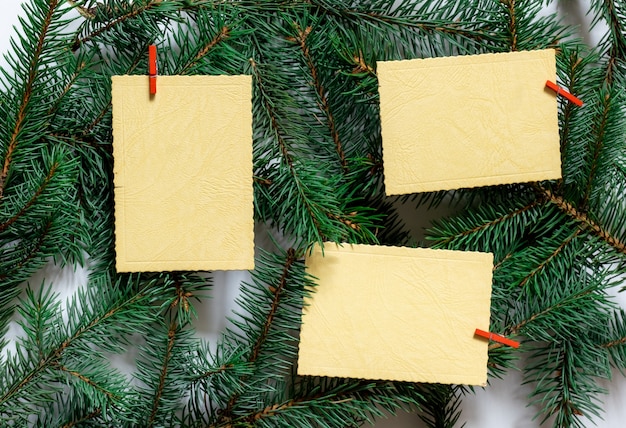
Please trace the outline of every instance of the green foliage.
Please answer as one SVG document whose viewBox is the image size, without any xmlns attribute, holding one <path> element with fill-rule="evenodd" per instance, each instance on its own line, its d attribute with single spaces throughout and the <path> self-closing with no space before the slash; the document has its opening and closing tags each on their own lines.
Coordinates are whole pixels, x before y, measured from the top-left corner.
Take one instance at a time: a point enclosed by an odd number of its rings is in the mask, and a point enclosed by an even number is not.
<svg viewBox="0 0 626 428">
<path fill-rule="evenodd" d="M 376 61 L 556 47 L 559 80 L 586 102 L 581 109 L 560 99 L 559 112 L 563 180 L 457 191 L 452 199 L 460 214 L 439 221 L 427 232 L 434 247 L 495 253 L 491 330 L 521 339 L 520 350 L 490 345 L 489 374 L 499 377 L 520 358 L 541 419 L 553 416 L 555 426 L 584 426 L 589 416 L 598 414 L 603 391 L 596 380 L 610 377 L 610 367 L 626 370 L 626 318 L 608 293 L 622 283 L 625 272 L 626 215 L 623 197 L 626 190 L 626 9 L 621 2 L 594 0 L 591 13 L 610 30 L 598 48 L 588 49 L 552 16 L 537 16 L 545 2 L 526 0 L 399 1 L 173 0 L 32 0 L 26 3 L 20 31 L 12 40 L 0 92 L 0 328 L 0 350 L 7 348 L 6 331 L 13 320 L 24 330 L 14 350 L 0 355 L 0 426 L 200 426 L 353 427 L 397 409 L 415 410 L 430 427 L 458 426 L 463 387 L 301 376 L 294 374 L 302 300 L 316 289 L 301 260 L 309 246 L 325 240 L 402 245 L 413 241 L 394 207 L 399 204 L 444 205 L 451 201 L 443 192 L 391 199 L 384 196 Z M 255 219 L 280 231 L 291 248 L 270 253 L 260 249 L 251 281 L 243 283 L 230 327 L 215 344 L 199 340 L 194 329 L 195 304 L 210 295 L 213 282 L 203 274 L 183 272 L 121 276 L 114 270 L 110 76 L 120 74 L 147 74 L 147 45 L 158 44 L 160 74 L 250 74 L 253 79 Z M 23 284 L 51 258 L 62 264 L 88 264 L 89 280 L 67 302 L 52 293 L 51 283 L 34 289 Z M 130 375 L 115 367 L 114 360 L 134 352 L 136 365 Z"/>
</svg>

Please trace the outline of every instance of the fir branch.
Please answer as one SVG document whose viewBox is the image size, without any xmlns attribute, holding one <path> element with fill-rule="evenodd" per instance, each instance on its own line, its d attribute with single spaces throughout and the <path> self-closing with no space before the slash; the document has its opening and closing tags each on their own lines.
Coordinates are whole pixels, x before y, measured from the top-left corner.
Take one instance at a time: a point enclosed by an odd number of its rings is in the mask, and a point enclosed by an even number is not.
<svg viewBox="0 0 626 428">
<path fill-rule="evenodd" d="M 287 257 L 284 264 L 281 276 L 278 280 L 278 287 L 270 286 L 269 292 L 273 295 L 270 309 L 267 314 L 260 333 L 253 346 L 249 358 L 247 359 L 249 363 L 256 363 L 262 348 L 266 344 L 266 340 L 275 317 L 280 303 L 280 297 L 286 285 L 288 276 L 291 268 L 297 260 L 296 254 L 294 248 L 289 248 L 287 252 Z M 239 393 L 235 393 L 228 401 L 226 408 L 222 412 L 220 420 L 230 419 L 232 415 L 233 409 L 239 397 Z"/>
<path fill-rule="evenodd" d="M 305 208 L 315 229 L 315 233 L 320 241 L 324 240 L 325 235 L 322 230 L 320 223 L 313 209 L 312 204 L 308 196 L 304 193 L 305 189 L 301 182 L 298 171 L 294 164 L 294 160 L 288 150 L 286 141 L 278 121 L 271 97 L 266 92 L 262 76 L 255 60 L 250 57 L 250 62 L 263 106 L 269 117 L 273 135 L 279 146 L 282 157 L 286 164 L 292 179 L 295 181 L 298 192 L 298 196 Z"/>
<path fill-rule="evenodd" d="M 93 411 L 84 416 L 83 416 L 76 420 L 68 422 L 62 425 L 62 428 L 72 428 L 85 422 L 89 421 L 98 417 L 102 414 L 102 408 L 98 408 Z"/>
<path fill-rule="evenodd" d="M 263 328 L 254 345 L 248 361 L 252 363 L 256 361 L 266 341 L 268 334 L 273 322 L 280 303 L 280 299 L 288 278 L 290 270 L 297 259 L 295 251 L 293 248 L 289 248 L 287 252 L 287 256 L 282 273 L 278 281 L 278 287 L 270 287 L 270 291 L 273 296 L 271 306 L 264 323 Z"/>
<path fill-rule="evenodd" d="M 192 59 L 180 69 L 179 74 L 187 74 L 191 68 L 192 68 L 197 64 L 207 55 L 220 43 L 226 40 L 230 37 L 230 29 L 225 24 L 216 35 L 204 46 L 199 50 L 193 59 Z"/>
<path fill-rule="evenodd" d="M 538 319 L 552 313 L 558 313 L 559 309 L 576 301 L 596 291 L 594 288 L 587 288 L 575 294 L 568 296 L 564 299 L 559 301 L 553 305 L 549 306 L 542 310 L 523 320 L 515 325 L 506 328 L 504 334 L 506 336 L 514 336 L 519 334 L 527 325 L 532 323 Z M 493 348 L 503 346 L 500 344 L 494 344 Z"/>
<path fill-rule="evenodd" d="M 137 6 L 133 6 L 132 10 L 108 22 L 102 26 L 82 37 L 77 37 L 72 46 L 72 50 L 75 51 L 79 49 L 82 45 L 107 32 L 119 25 L 146 12 L 151 9 L 160 4 L 162 0 L 149 0 L 145 5 Z"/>
<path fill-rule="evenodd" d="M 57 98 L 54 104 L 49 107 L 48 114 L 49 116 L 53 116 L 57 112 L 61 105 L 63 100 L 73 88 L 76 83 L 81 76 L 83 72 L 93 65 L 89 62 L 85 60 L 81 60 L 78 65 L 73 71 L 69 77 L 65 86 L 62 91 L 58 94 Z"/>
<path fill-rule="evenodd" d="M 219 367 L 215 369 L 209 370 L 197 376 L 193 379 L 194 382 L 219 374 L 223 373 L 235 367 L 234 366 L 233 364 L 224 364 Z"/>
<path fill-rule="evenodd" d="M 474 227 L 468 230 L 460 231 L 462 232 L 450 236 L 442 240 L 437 240 L 437 246 L 444 247 L 451 242 L 459 238 L 469 236 L 481 231 L 489 229 L 501 223 L 525 213 L 538 206 L 540 202 L 537 200 L 533 200 L 521 207 L 500 216 L 494 219 Z"/>
<path fill-rule="evenodd" d="M 82 132 L 83 136 L 89 135 L 95 128 L 106 116 L 111 110 L 112 106 L 112 101 L 109 97 L 109 100 L 105 107 L 104 107 L 94 119 Z"/>
<path fill-rule="evenodd" d="M 510 41 L 510 51 L 517 51 L 518 25 L 516 13 L 516 0 L 500 0 L 506 8 L 508 16 L 509 22 L 508 26 Z"/>
<path fill-rule="evenodd" d="M 61 364 L 59 364 L 55 361 L 50 365 L 59 369 L 59 370 L 68 374 L 71 376 L 76 378 L 105 395 L 112 400 L 119 400 L 121 397 L 106 389 L 85 375 L 77 371 L 68 368 Z"/>
<path fill-rule="evenodd" d="M 494 40 L 493 35 L 487 31 L 477 30 L 472 30 L 472 24 L 468 22 L 441 21 L 421 19 L 420 15 L 403 15 L 397 16 L 392 13 L 382 13 L 377 11 L 357 9 L 356 4 L 348 3 L 335 2 L 328 0 L 310 0 L 311 4 L 323 10 L 324 14 L 333 15 L 351 22 L 363 22 L 376 26 L 381 25 L 402 28 L 410 28 L 418 30 L 424 34 L 442 33 L 451 36 L 459 36 L 472 41 L 486 43 Z"/>
<path fill-rule="evenodd" d="M 346 173 L 347 169 L 347 163 L 346 158 L 340 138 L 336 127 L 336 123 L 329 105 L 327 94 L 320 77 L 318 73 L 317 67 L 307 44 L 307 38 L 312 31 L 312 27 L 308 26 L 303 30 L 298 24 L 294 23 L 295 29 L 297 33 L 296 37 L 290 39 L 299 45 L 306 64 L 310 72 L 312 80 L 311 83 L 314 88 L 317 95 L 317 102 L 322 112 L 326 115 L 328 127 L 335 146 L 336 151 L 342 168 Z"/>
<path fill-rule="evenodd" d="M 555 195 L 552 191 L 537 184 L 535 187 L 537 190 L 546 200 L 555 205 L 563 212 L 575 220 L 585 229 L 587 229 L 603 240 L 617 251 L 626 255 L 626 245 L 619 239 L 611 234 L 594 221 L 585 213 L 580 211 L 570 203 L 560 196 Z"/>
<path fill-rule="evenodd" d="M 169 326 L 167 338 L 167 344 L 160 372 L 158 385 L 154 395 L 152 409 L 146 425 L 150 428 L 154 426 L 156 416 L 158 411 L 159 405 L 163 392 L 168 371 L 168 368 L 172 354 L 172 350 L 175 342 L 177 329 L 177 323 L 173 320 Z"/>
<path fill-rule="evenodd" d="M 430 428 L 453 428 L 458 421 L 461 415 L 461 396 L 460 392 L 462 388 L 458 386 L 434 384 L 425 384 L 420 386 L 424 399 L 419 401 L 421 410 L 418 414 L 421 420 Z"/>
<path fill-rule="evenodd" d="M 22 377 L 12 384 L 4 394 L 0 398 L 0 406 L 6 403 L 40 375 L 45 370 L 58 364 L 66 349 L 83 336 L 93 330 L 98 326 L 104 323 L 109 319 L 126 310 L 145 297 L 145 295 L 139 293 L 126 300 L 120 302 L 103 314 L 96 315 L 85 325 L 79 327 L 72 334 L 51 350 L 30 370 Z"/>
<path fill-rule="evenodd" d="M 48 219 L 41 230 L 36 240 L 31 241 L 31 247 L 27 254 L 18 262 L 13 266 L 11 270 L 0 273 L 0 281 L 3 281 L 9 278 L 14 274 L 19 272 L 33 259 L 39 254 L 41 249 L 53 226 L 53 219 Z"/>
<path fill-rule="evenodd" d="M 540 273 L 545 270 L 548 266 L 574 239 L 582 233 L 582 229 L 577 229 L 572 235 L 565 240 L 543 261 L 536 267 L 527 274 L 519 283 L 519 287 L 523 287 L 536 275 Z"/>
<path fill-rule="evenodd" d="M 28 211 L 28 209 L 34 205 L 36 201 L 41 195 L 45 190 L 48 185 L 52 179 L 55 173 L 58 166 L 58 162 L 54 162 L 48 173 L 41 184 L 33 195 L 22 207 L 19 212 L 18 212 L 6 221 L 0 224 L 0 232 L 1 232 L 8 228 L 12 224 L 16 221 Z"/>
<path fill-rule="evenodd" d="M 6 181 L 14 152 L 18 144 L 18 140 L 23 128 L 26 117 L 26 111 L 30 103 L 34 84 L 38 76 L 40 63 L 40 59 L 52 20 L 58 6 L 59 0 L 49 0 L 47 12 L 43 18 L 39 32 L 34 52 L 30 59 L 29 69 L 29 73 L 25 83 L 21 102 L 18 111 L 6 152 L 5 151 L 3 166 L 0 175 L 0 202 L 2 199 L 6 185 Z"/>
<path fill-rule="evenodd" d="M 593 150 L 589 175 L 586 188 L 584 192 L 581 204 L 579 205 L 583 212 L 587 210 L 589 201 L 599 165 L 599 160 L 605 141 L 605 136 L 611 104 L 611 96 L 607 94 L 603 99 L 602 111 L 600 115 L 597 119 L 600 122 L 594 128 L 595 139 L 593 143 Z"/>
<path fill-rule="evenodd" d="M 95 17 L 95 12 L 96 8 L 88 8 L 83 6 L 79 4 L 79 2 L 72 0 L 67 0 L 68 4 L 69 4 L 77 10 L 79 14 L 88 19 L 94 19 Z"/>
<path fill-rule="evenodd" d="M 614 80 L 614 76 L 618 60 L 626 60 L 626 31 L 624 27 L 624 22 L 620 18 L 618 14 L 617 7 L 614 0 L 603 0 L 603 5 L 607 13 L 607 23 L 614 40 L 609 50 L 609 57 L 607 63 L 607 67 L 605 75 L 605 83 L 608 85 L 612 85 Z"/>
<path fill-rule="evenodd" d="M 369 416 L 383 416 L 381 408 L 392 413 L 404 404 L 418 408 L 418 399 L 423 398 L 420 390 L 413 385 L 406 385 L 385 381 L 350 380 L 339 383 L 333 382 L 326 386 L 323 380 L 319 384 L 304 377 L 300 385 L 303 389 L 297 387 L 292 398 L 271 400 L 262 407 L 253 409 L 231 420 L 212 424 L 208 428 L 226 428 L 257 426 L 283 426 L 309 428 L 315 421 L 320 426 L 335 427 L 360 426 L 367 421 L 374 422 Z M 307 388 L 308 384 L 315 385 L 311 389 Z"/>
<path fill-rule="evenodd" d="M 605 348 L 610 348 L 620 346 L 626 344 L 626 336 L 613 340 L 609 342 L 601 344 L 600 347 Z"/>
<path fill-rule="evenodd" d="M 280 147 L 280 151 L 294 176 L 296 172 L 294 166 L 292 157 L 289 152 L 278 122 L 277 116 L 274 111 L 271 98 L 265 89 L 264 82 L 256 62 L 252 57 L 249 61 L 252 67 L 259 92 L 261 98 L 266 111 L 270 119 L 270 122 L 272 126 L 272 130 Z"/>
<path fill-rule="evenodd" d="M 578 330 L 570 336 L 555 342 L 544 348 L 536 350 L 531 356 L 526 372 L 527 381 L 536 382 L 536 388 L 531 397 L 537 397 L 530 402 L 541 404 L 544 417 L 542 423 L 546 421 L 550 416 L 555 415 L 554 424 L 559 427 L 586 427 L 585 418 L 589 418 L 593 415 L 599 416 L 598 395 L 606 392 L 596 382 L 597 377 L 606 378 L 610 375 L 606 357 L 606 353 L 598 351 Z"/>
</svg>

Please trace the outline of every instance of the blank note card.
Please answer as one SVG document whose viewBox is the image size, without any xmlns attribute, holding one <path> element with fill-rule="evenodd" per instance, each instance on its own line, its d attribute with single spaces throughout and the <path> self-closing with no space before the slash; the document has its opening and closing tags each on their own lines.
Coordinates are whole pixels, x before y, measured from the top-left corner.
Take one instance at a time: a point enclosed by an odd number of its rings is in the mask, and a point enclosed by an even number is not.
<svg viewBox="0 0 626 428">
<path fill-rule="evenodd" d="M 307 271 L 318 279 L 318 284 L 310 298 L 304 303 L 297 374 L 309 375 L 455 384 L 485 385 L 487 378 L 487 341 L 474 337 L 475 328 L 489 330 L 490 304 L 493 261 L 493 254 L 417 248 L 325 244 L 323 254 L 318 246 L 306 260 Z"/>
<path fill-rule="evenodd" d="M 381 62 L 377 63 L 383 148 L 384 180 L 387 195 L 391 195 L 554 179 L 561 177 L 557 102 L 555 92 L 545 88 L 546 80 L 557 81 L 554 49 L 531 51 Z"/>
<path fill-rule="evenodd" d="M 251 78 L 247 76 L 158 76 L 156 96 L 149 96 L 148 76 L 113 76 L 112 82 L 116 255 L 117 270 L 126 272 L 147 271 L 252 269 L 254 265 L 253 223 Z"/>
</svg>

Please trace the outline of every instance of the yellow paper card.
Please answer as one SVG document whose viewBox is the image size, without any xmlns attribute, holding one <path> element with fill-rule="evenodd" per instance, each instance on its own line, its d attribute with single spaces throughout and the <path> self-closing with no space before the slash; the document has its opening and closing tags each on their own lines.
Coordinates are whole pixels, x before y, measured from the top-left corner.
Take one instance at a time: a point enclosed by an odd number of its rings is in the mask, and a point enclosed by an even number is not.
<svg viewBox="0 0 626 428">
<path fill-rule="evenodd" d="M 382 62 L 377 63 L 379 86 L 385 187 L 388 195 L 423 192 L 561 178 L 557 100 L 554 92 L 545 88 L 546 80 L 557 81 L 554 49 L 545 50 Z"/>
<path fill-rule="evenodd" d="M 489 330 L 490 306 L 493 260 L 492 254 L 484 253 L 397 247 L 325 244 L 323 254 L 317 246 L 305 262 L 309 273 L 319 279 L 313 294 L 304 303 L 298 362 L 298 374 L 309 375 L 455 384 L 485 385 L 487 378 L 488 341 L 474 336 L 475 328 Z"/>
<path fill-rule="evenodd" d="M 123 272 L 184 270 L 217 270 L 250 269 L 254 267 L 253 219 L 251 78 L 247 76 L 158 76 L 156 95 L 150 97 L 147 76 L 113 76 L 112 83 L 116 253 L 117 270 Z"/>
</svg>

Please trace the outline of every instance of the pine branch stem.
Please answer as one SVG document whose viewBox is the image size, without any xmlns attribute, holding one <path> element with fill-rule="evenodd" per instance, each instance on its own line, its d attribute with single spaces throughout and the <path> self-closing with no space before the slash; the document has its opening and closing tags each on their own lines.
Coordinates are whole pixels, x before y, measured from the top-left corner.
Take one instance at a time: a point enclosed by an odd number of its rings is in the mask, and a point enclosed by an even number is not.
<svg viewBox="0 0 626 428">
<path fill-rule="evenodd" d="M 278 281 L 277 287 L 270 287 L 273 297 L 270 309 L 267 315 L 262 329 L 253 346 L 248 362 L 253 364 L 258 358 L 262 348 L 265 343 L 280 303 L 280 297 L 287 283 L 287 279 L 291 268 L 297 259 L 295 251 L 292 247 L 287 252 L 287 258 L 283 267 L 282 273 Z M 231 418 L 233 409 L 239 397 L 239 393 L 235 393 L 228 402 L 226 407 L 221 414 L 220 421 Z M 246 379 L 244 377 L 242 381 Z M 223 426 L 221 424 L 217 426 Z"/>
<path fill-rule="evenodd" d="M 78 50 L 81 46 L 118 25 L 147 11 L 162 1 L 160 0 L 151 0 L 146 4 L 136 8 L 130 12 L 120 16 L 94 31 L 81 38 L 77 38 L 74 42 L 72 49 L 74 51 Z"/>
<path fill-rule="evenodd" d="M 571 243 L 582 231 L 581 229 L 578 229 L 560 245 L 542 262 L 527 275 L 523 279 L 518 286 L 523 287 L 536 275 L 545 269 L 556 256 L 563 251 L 565 247 Z"/>
<path fill-rule="evenodd" d="M 264 324 L 262 332 L 258 337 L 251 353 L 249 360 L 251 363 L 257 360 L 263 346 L 268 335 L 278 309 L 282 292 L 286 285 L 288 276 L 291 268 L 297 259 L 295 251 L 293 248 L 289 248 L 286 261 L 282 273 L 278 282 L 278 286 L 270 289 L 273 294 L 273 298 L 272 303 Z"/>
<path fill-rule="evenodd" d="M 94 8 L 87 8 L 78 4 L 78 2 L 71 0 L 67 0 L 67 1 L 73 8 L 77 10 L 79 14 L 87 19 L 95 19 Z"/>
<path fill-rule="evenodd" d="M 4 395 L 0 397 L 0 405 L 4 404 L 28 384 L 36 378 L 38 374 L 44 370 L 57 364 L 66 349 L 74 342 L 87 332 L 91 330 L 104 321 L 113 316 L 128 306 L 133 304 L 145 296 L 141 294 L 136 294 L 129 299 L 112 308 L 103 315 L 94 317 L 86 326 L 78 328 L 71 336 L 66 339 L 53 350 L 49 352 L 45 358 L 41 359 L 33 369 L 29 372 L 18 382 L 13 384 Z"/>
<path fill-rule="evenodd" d="M 17 113 L 16 120 L 8 145 L 3 164 L 2 171 L 0 174 L 0 200 L 2 200 L 9 170 L 13 155 L 18 143 L 19 136 L 23 128 L 26 117 L 26 110 L 30 102 L 35 81 L 37 77 L 40 58 L 44 47 L 44 42 L 49 30 L 53 16 L 58 6 L 58 0 L 49 0 L 48 6 L 48 10 L 43 20 L 40 32 L 39 32 L 36 46 L 29 64 L 29 74 L 25 84 L 22 99 Z"/>
<path fill-rule="evenodd" d="M 250 63 L 252 67 L 259 92 L 262 99 L 265 110 L 269 116 L 272 129 L 275 137 L 278 143 L 283 158 L 287 164 L 291 175 L 298 186 L 299 194 L 314 225 L 318 236 L 322 237 L 323 235 L 319 222 L 313 211 L 311 203 L 307 197 L 303 192 L 298 172 L 294 164 L 292 157 L 287 148 L 287 144 L 284 138 L 271 101 L 271 97 L 267 94 L 260 71 L 255 60 L 250 58 Z"/>
<path fill-rule="evenodd" d="M 616 43 L 611 45 L 605 78 L 605 83 L 612 86 L 618 58 L 623 60 L 623 53 L 626 52 L 626 37 L 622 28 L 621 23 L 614 0 L 604 0 L 603 2 L 608 14 L 607 24 Z M 622 56 L 619 55 L 621 51 Z"/>
<path fill-rule="evenodd" d="M 600 117 L 600 123 L 598 127 L 593 147 L 593 158 L 591 164 L 591 169 L 589 175 L 588 180 L 583 199 L 580 205 L 584 210 L 587 208 L 590 197 L 597 172 L 599 158 L 603 147 L 611 101 L 610 96 L 607 94 L 603 101 L 604 101 L 603 111 Z"/>
<path fill-rule="evenodd" d="M 76 426 L 92 419 L 96 418 L 101 415 L 102 411 L 101 408 L 98 408 L 83 417 L 74 421 L 68 422 L 63 425 L 62 428 L 72 428 Z"/>
<path fill-rule="evenodd" d="M 36 201 L 46 189 L 53 177 L 58 167 L 58 163 L 55 162 L 51 167 L 48 173 L 41 184 L 26 204 L 18 212 L 3 223 L 0 223 L 0 232 L 5 230 L 19 219 L 30 207 L 34 205 Z"/>
<path fill-rule="evenodd" d="M 159 378 L 159 383 L 155 392 L 152 409 L 146 426 L 153 428 L 160 403 L 161 397 L 164 389 L 170 361 L 172 356 L 172 352 L 175 342 L 177 326 L 177 322 L 173 321 L 170 324 L 168 331 L 168 337 L 166 351 L 161 368 Z"/>
<path fill-rule="evenodd" d="M 112 400 L 116 400 L 120 398 L 120 397 L 102 387 L 92 380 L 86 376 L 76 371 L 68 369 L 68 368 L 62 365 L 52 364 L 52 365 L 57 367 L 60 370 L 72 376 L 77 378 L 105 395 Z"/>
<path fill-rule="evenodd" d="M 464 231 L 438 242 L 438 245 L 444 245 L 450 243 L 456 239 L 470 235 L 494 226 L 498 224 L 522 214 L 534 208 L 539 204 L 539 200 L 534 200 L 524 206 L 499 217 L 477 226 L 469 230 Z"/>
<path fill-rule="evenodd" d="M 294 39 L 299 45 L 312 78 L 312 84 L 317 94 L 317 101 L 319 108 L 323 111 L 327 118 L 327 123 L 343 171 L 347 173 L 347 164 L 345 155 L 341 141 L 336 126 L 336 122 L 334 118 L 329 104 L 328 97 L 319 76 L 317 68 L 311 54 L 310 49 L 306 42 L 307 38 L 312 30 L 311 26 L 306 27 L 303 31 L 298 24 L 294 22 L 298 36 Z"/>
<path fill-rule="evenodd" d="M 187 74 L 191 68 L 199 62 L 203 58 L 208 54 L 221 42 L 228 39 L 230 35 L 229 33 L 230 29 L 226 26 L 223 26 L 216 36 L 211 39 L 202 49 L 198 51 L 194 58 L 184 65 L 178 74 Z"/>
<path fill-rule="evenodd" d="M 62 91 L 58 96 L 55 103 L 51 106 L 48 112 L 48 115 L 53 116 L 56 112 L 61 104 L 62 99 L 69 93 L 72 87 L 76 82 L 82 71 L 86 69 L 89 64 L 85 61 L 81 62 L 72 75 L 68 80 L 68 82 L 65 86 Z"/>
<path fill-rule="evenodd" d="M 300 404 L 317 400 L 322 398 L 333 404 L 340 404 L 353 401 L 356 397 L 344 392 L 330 395 L 320 392 L 315 394 L 298 397 L 285 401 L 266 406 L 262 409 L 255 411 L 232 420 L 224 421 L 209 426 L 208 428 L 230 428 L 241 425 L 246 426 L 257 423 L 261 419 L 275 416 L 281 412 Z M 354 388 L 358 394 L 358 398 L 362 400 L 375 393 L 372 389 L 382 385 L 386 382 L 365 383 L 358 385 Z M 364 387 L 370 387 L 370 388 L 360 391 Z"/>
<path fill-rule="evenodd" d="M 48 220 L 42 231 L 40 235 L 35 242 L 32 248 L 24 258 L 18 263 L 13 267 L 11 271 L 0 274 L 0 281 L 4 280 L 14 273 L 17 272 L 25 266 L 30 260 L 34 258 L 37 253 L 39 253 L 45 239 L 49 232 L 52 225 L 52 220 Z M 0 398 L 0 402 L 2 401 Z"/>
<path fill-rule="evenodd" d="M 626 245 L 618 238 L 614 236 L 594 221 L 585 213 L 579 211 L 570 203 L 560 196 L 555 195 L 551 190 L 544 188 L 539 185 L 534 186 L 546 200 L 554 204 L 562 211 L 580 223 L 581 227 L 589 230 L 594 234 L 602 239 L 617 251 L 626 255 Z"/>
<path fill-rule="evenodd" d="M 530 323 L 534 321 L 538 318 L 545 315 L 557 310 L 568 302 L 563 301 L 559 301 L 559 302 L 536 313 L 532 315 L 528 318 L 522 321 L 515 325 L 506 328 L 503 334 L 505 336 L 514 336 L 518 335 L 523 328 Z M 568 296 L 567 300 L 570 301 L 576 300 L 586 295 L 590 294 L 592 290 L 587 289 L 573 295 Z M 502 347 L 505 345 L 498 343 L 494 343 L 489 346 L 489 350 L 497 349 Z"/>
<path fill-rule="evenodd" d="M 380 23 L 391 26 L 401 26 L 407 28 L 413 28 L 421 31 L 427 34 L 434 33 L 443 33 L 460 36 L 478 42 L 484 42 L 490 39 L 490 34 L 482 31 L 475 31 L 464 28 L 463 25 L 467 25 L 471 23 L 456 22 L 447 24 L 419 20 L 417 16 L 401 17 L 395 16 L 388 14 L 383 14 L 375 12 L 366 12 L 350 9 L 341 9 L 331 8 L 325 1 L 315 0 L 308 0 L 311 4 L 323 10 L 325 14 L 332 15 L 352 20 Z"/>
<path fill-rule="evenodd" d="M 600 345 L 602 348 L 609 348 L 626 344 L 626 336 Z"/>
<path fill-rule="evenodd" d="M 196 382 L 200 380 L 225 372 L 230 369 L 234 368 L 234 364 L 223 364 L 225 365 L 221 365 L 218 369 L 209 370 L 205 372 L 193 379 L 193 382 Z"/>
<path fill-rule="evenodd" d="M 507 11 L 509 18 L 509 25 L 510 47 L 510 51 L 517 51 L 517 37 L 518 39 L 517 31 L 517 27 L 516 4 L 516 0 L 501 0 L 503 4 L 507 7 Z"/>
<path fill-rule="evenodd" d="M 287 163 L 291 171 L 295 176 L 295 169 L 293 164 L 293 160 L 287 148 L 287 145 L 280 130 L 280 127 L 273 107 L 271 103 L 271 97 L 267 94 L 261 74 L 255 59 L 250 58 L 250 63 L 254 72 L 256 82 L 266 111 L 270 118 L 270 121 L 283 158 Z"/>
</svg>

